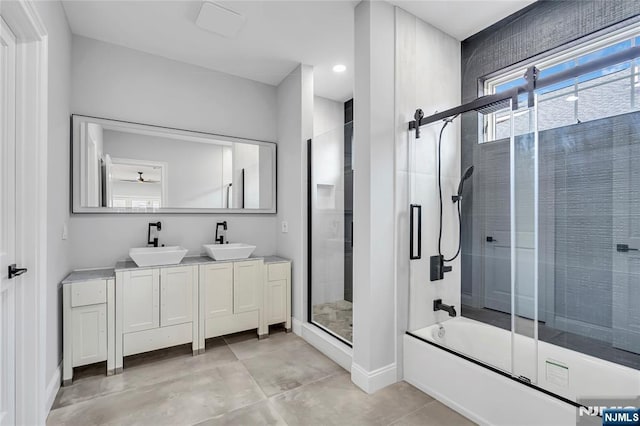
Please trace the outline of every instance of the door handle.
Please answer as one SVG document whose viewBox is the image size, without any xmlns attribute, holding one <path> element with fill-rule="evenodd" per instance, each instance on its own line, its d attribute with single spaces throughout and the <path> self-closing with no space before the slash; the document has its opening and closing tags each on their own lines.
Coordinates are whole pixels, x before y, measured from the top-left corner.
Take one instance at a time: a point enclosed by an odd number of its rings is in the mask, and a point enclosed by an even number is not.
<svg viewBox="0 0 640 426">
<path fill-rule="evenodd" d="M 639 251 L 639 249 L 635 248 L 631 248 L 627 245 L 629 244 L 617 244 L 616 247 L 616 251 L 625 253 L 623 252 L 635 251 Z"/>
<path fill-rule="evenodd" d="M 414 260 L 421 259 L 421 205 L 411 204 L 410 207 L 410 260 Z M 414 229 L 414 225 L 417 220 L 417 248 L 414 239 L 414 234 L 416 234 L 416 230 Z M 415 252 L 414 249 L 418 249 Z"/>
<path fill-rule="evenodd" d="M 18 268 L 17 269 L 16 264 L 12 264 L 8 266 L 8 279 L 12 279 L 13 278 L 21 275 L 27 272 L 27 268 Z"/>
<path fill-rule="evenodd" d="M 487 236 L 486 238 L 486 242 L 499 242 L 491 236 Z"/>
</svg>

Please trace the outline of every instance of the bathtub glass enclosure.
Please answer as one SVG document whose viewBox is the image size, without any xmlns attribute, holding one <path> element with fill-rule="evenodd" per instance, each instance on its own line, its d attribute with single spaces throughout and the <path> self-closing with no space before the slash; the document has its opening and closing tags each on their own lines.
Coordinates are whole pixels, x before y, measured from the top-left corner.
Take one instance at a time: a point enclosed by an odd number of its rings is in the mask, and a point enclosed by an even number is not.
<svg viewBox="0 0 640 426">
<path fill-rule="evenodd" d="M 409 261 L 410 275 L 409 334 L 447 349 L 572 401 L 588 396 L 633 395 L 640 391 L 640 184 L 640 61 L 637 55 L 571 76 L 548 85 L 541 84 L 554 72 L 542 70 L 530 105 L 526 90 L 518 96 L 518 108 L 512 108 L 510 102 L 485 111 L 473 110 L 458 115 L 444 130 L 442 120 L 423 126 L 417 140 L 410 131 L 410 202 L 422 206 L 422 258 Z M 445 260 L 453 258 L 458 246 L 458 207 L 460 212 L 461 255 L 445 265 L 453 269 L 440 280 L 431 281 L 432 256 L 438 254 L 439 217 L 438 164 L 438 141 L 441 131 L 442 251 Z M 596 387 L 589 387 L 586 371 L 595 363 L 605 371 L 619 372 L 624 379 L 607 381 L 606 374 Z M 460 187 L 460 178 L 471 164 L 474 171 L 462 186 L 461 200 L 451 201 Z M 457 316 L 435 308 L 434 299 L 455 307 Z M 604 56 L 600 55 L 576 59 L 572 69 Z"/>
</svg>

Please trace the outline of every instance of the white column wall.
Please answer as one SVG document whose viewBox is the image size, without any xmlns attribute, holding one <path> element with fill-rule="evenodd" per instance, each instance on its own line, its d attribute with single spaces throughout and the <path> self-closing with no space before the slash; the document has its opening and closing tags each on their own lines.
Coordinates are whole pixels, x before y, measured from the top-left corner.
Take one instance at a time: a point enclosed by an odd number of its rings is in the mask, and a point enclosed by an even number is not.
<svg viewBox="0 0 640 426">
<path fill-rule="evenodd" d="M 294 318 L 294 327 L 296 333 L 300 334 L 299 326 L 306 318 L 306 303 L 307 283 L 306 268 L 307 222 L 306 217 L 307 189 L 306 144 L 313 134 L 313 67 L 301 64 L 281 82 L 277 89 L 277 106 L 278 158 L 277 179 L 278 183 L 277 202 L 278 210 L 276 240 L 277 254 L 292 260 L 292 314 Z M 282 233 L 282 222 L 287 222 L 288 232 Z"/>
<path fill-rule="evenodd" d="M 394 160 L 395 156 L 394 93 L 394 7 L 385 2 L 373 1 L 362 1 L 355 9 L 355 22 L 354 155 L 354 317 L 352 381 L 367 392 L 373 392 L 397 380 L 395 339 L 396 331 L 396 309 L 394 275 Z"/>
</svg>

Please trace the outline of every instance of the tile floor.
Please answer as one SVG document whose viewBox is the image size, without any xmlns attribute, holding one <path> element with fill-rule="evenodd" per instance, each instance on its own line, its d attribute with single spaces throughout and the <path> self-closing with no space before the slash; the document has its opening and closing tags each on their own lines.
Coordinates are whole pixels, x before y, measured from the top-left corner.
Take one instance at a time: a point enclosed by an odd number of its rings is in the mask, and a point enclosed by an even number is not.
<svg viewBox="0 0 640 426">
<path fill-rule="evenodd" d="M 348 373 L 294 334 L 273 331 L 269 339 L 258 341 L 253 333 L 244 333 L 208 340 L 206 353 L 192 358 L 189 345 L 126 358 L 124 373 L 106 378 L 102 373 L 104 365 L 77 369 L 74 384 L 60 389 L 47 421 L 49 425 L 217 425 L 473 425 L 470 421 L 405 382 L 395 384 L 369 396 L 352 384 Z"/>
<path fill-rule="evenodd" d="M 339 301 L 313 305 L 313 321 L 325 327 L 349 342 L 352 342 L 352 324 L 353 320 L 352 307 L 352 303 L 344 300 L 339 300 Z"/>
</svg>

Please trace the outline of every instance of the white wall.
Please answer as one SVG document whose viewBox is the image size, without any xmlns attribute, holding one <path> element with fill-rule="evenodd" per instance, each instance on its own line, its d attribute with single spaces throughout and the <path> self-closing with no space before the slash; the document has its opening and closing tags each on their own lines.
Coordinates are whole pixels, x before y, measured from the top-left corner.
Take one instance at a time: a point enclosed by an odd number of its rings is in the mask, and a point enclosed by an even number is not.
<svg viewBox="0 0 640 426">
<path fill-rule="evenodd" d="M 439 209 L 437 175 L 437 142 L 442 123 L 421 127 L 421 138 L 415 140 L 413 131 L 408 132 L 407 123 L 412 120 L 416 109 L 421 108 L 427 116 L 436 111 L 442 111 L 461 104 L 460 44 L 457 40 L 397 7 L 396 12 L 396 142 L 398 155 L 396 164 L 397 194 L 396 230 L 397 236 L 397 277 L 398 287 L 403 305 L 398 318 L 401 329 L 417 329 L 449 318 L 445 311 L 433 312 L 432 303 L 434 299 L 442 298 L 443 303 L 454 305 L 460 313 L 461 281 L 460 257 L 448 264 L 454 268 L 441 281 L 430 282 L 430 257 L 438 253 Z M 460 178 L 460 133 L 459 119 L 447 126 L 443 134 L 441 152 L 443 216 L 442 252 L 447 259 L 456 253 L 458 243 L 458 221 L 456 208 L 450 199 L 457 189 Z M 409 214 L 408 207 L 410 203 L 420 204 L 422 208 L 422 259 L 409 261 Z M 409 304 L 410 319 L 407 325 L 407 299 Z"/>
<path fill-rule="evenodd" d="M 314 184 L 311 195 L 314 200 L 312 224 L 313 241 L 312 252 L 312 284 L 312 301 L 313 305 L 344 300 L 344 108 L 343 103 L 316 96 L 314 97 L 313 134 L 313 156 Z"/>
<path fill-rule="evenodd" d="M 313 117 L 313 136 L 316 137 L 339 127 L 343 128 L 344 124 L 344 103 L 318 96 L 314 96 Z"/>
<path fill-rule="evenodd" d="M 394 123 L 394 44 L 395 36 L 394 7 L 385 2 L 375 1 L 363 1 L 355 7 L 355 34 L 354 151 L 353 158 L 354 180 L 354 282 L 353 354 L 352 380 L 365 391 L 373 392 L 397 380 L 396 346 L 396 308 L 394 278 L 394 251 L 392 243 L 394 235 L 395 128 Z"/>
<path fill-rule="evenodd" d="M 185 129 L 269 141 L 277 141 L 277 96 L 275 87 L 86 38 L 73 36 L 71 108 L 74 113 Z M 231 241 L 240 241 L 257 245 L 256 254 L 268 254 L 276 252 L 276 216 L 270 215 L 72 215 L 70 232 L 72 268 L 83 268 L 113 265 L 116 260 L 126 257 L 130 247 L 143 246 L 146 242 L 147 222 L 160 220 L 164 223 L 160 235 L 161 243 L 182 245 L 193 253 L 201 253 L 201 244 L 213 242 L 216 221 L 227 220 L 229 227 L 228 236 Z M 65 170 L 64 178 L 66 186 L 68 174 Z"/>
<path fill-rule="evenodd" d="M 278 155 L 278 175 L 277 254 L 292 259 L 292 315 L 299 321 L 306 321 L 306 287 L 307 283 L 306 266 L 307 219 L 306 221 L 307 185 L 306 149 L 307 141 L 313 134 L 313 70 L 310 66 L 300 65 L 287 76 L 279 85 L 277 91 Z M 288 224 L 288 233 L 281 233 L 281 224 L 285 220 Z"/>
<path fill-rule="evenodd" d="M 48 124 L 47 231 L 47 311 L 46 316 L 47 328 L 45 386 L 56 376 L 57 368 L 61 360 L 61 299 L 60 282 L 69 271 L 70 262 L 69 258 L 70 240 L 62 240 L 63 227 L 69 222 L 69 137 L 71 45 L 71 35 L 61 3 L 57 1 L 36 1 L 35 5 L 48 33 Z"/>
</svg>

